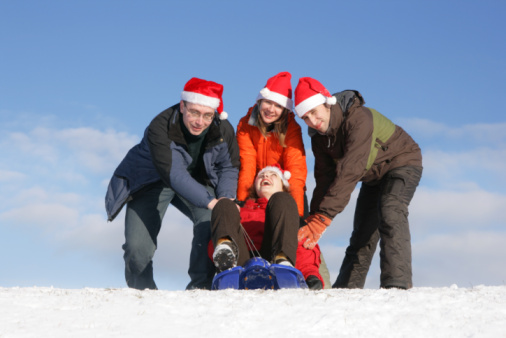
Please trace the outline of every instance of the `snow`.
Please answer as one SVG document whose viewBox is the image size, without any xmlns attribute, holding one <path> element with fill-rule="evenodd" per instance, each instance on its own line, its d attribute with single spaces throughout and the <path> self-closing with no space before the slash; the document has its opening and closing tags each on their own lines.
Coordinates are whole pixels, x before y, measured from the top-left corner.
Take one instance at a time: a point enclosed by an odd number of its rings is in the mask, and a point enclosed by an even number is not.
<svg viewBox="0 0 506 338">
<path fill-rule="evenodd" d="M 506 286 L 478 286 L 464 289 L 453 285 L 445 288 L 414 288 L 408 291 L 392 289 L 339 290 L 335 289 L 316 291 L 303 290 L 253 291 L 226 290 L 222 291 L 176 291 L 120 289 L 62 289 L 42 287 L 20 288 L 0 288 L 0 337 L 203 337 L 506 337 Z"/>
</svg>

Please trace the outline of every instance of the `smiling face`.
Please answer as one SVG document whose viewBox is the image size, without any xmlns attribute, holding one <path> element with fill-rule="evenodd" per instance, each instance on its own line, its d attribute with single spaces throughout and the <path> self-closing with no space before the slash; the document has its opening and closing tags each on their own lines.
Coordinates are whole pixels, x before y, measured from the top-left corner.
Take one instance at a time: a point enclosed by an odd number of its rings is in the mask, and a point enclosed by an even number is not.
<svg viewBox="0 0 506 338">
<path fill-rule="evenodd" d="M 284 110 L 284 107 L 273 101 L 265 99 L 262 99 L 260 103 L 259 104 L 259 109 L 260 115 L 265 124 L 270 124 L 277 121 L 281 116 Z"/>
<path fill-rule="evenodd" d="M 326 133 L 329 127 L 330 117 L 330 108 L 324 104 L 321 104 L 308 111 L 302 118 L 307 125 L 311 128 L 316 129 L 319 133 L 324 134 Z"/>
<path fill-rule="evenodd" d="M 199 136 L 212 122 L 214 115 L 215 110 L 210 107 L 192 103 L 180 101 L 180 110 L 182 114 L 183 119 L 183 123 L 189 132 L 193 135 Z"/>
<path fill-rule="evenodd" d="M 283 183 L 281 179 L 275 172 L 271 171 L 265 171 L 256 176 L 255 183 L 255 187 L 258 197 L 263 197 L 269 199 L 274 193 L 283 191 Z"/>
</svg>

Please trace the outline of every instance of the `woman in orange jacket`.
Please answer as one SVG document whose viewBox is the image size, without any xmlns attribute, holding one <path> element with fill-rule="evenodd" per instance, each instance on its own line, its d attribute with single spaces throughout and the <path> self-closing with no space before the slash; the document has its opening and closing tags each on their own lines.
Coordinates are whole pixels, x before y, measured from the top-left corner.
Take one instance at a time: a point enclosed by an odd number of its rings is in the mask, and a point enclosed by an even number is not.
<svg viewBox="0 0 506 338">
<path fill-rule="evenodd" d="M 240 151 L 240 160 L 241 164 L 238 181 L 237 200 L 244 202 L 249 196 L 249 190 L 259 171 L 265 167 L 279 165 L 292 174 L 289 180 L 291 195 L 296 202 L 298 214 L 301 220 L 307 218 L 307 200 L 305 194 L 305 186 L 307 174 L 307 166 L 301 128 L 296 121 L 292 108 L 293 104 L 292 97 L 291 76 L 290 72 L 281 72 L 269 79 L 263 89 L 259 92 L 256 103 L 240 121 L 237 127 L 236 135 Z M 320 255 L 321 260 L 320 273 L 328 286 L 330 285 L 329 274 L 323 256 Z M 296 256 L 303 256 L 308 253 L 302 254 L 298 252 Z M 297 250 L 306 250 L 300 246 Z M 316 249 L 312 254 L 317 255 Z"/>
<path fill-rule="evenodd" d="M 299 216 L 303 217 L 305 209 L 305 185 L 307 173 L 307 167 L 301 129 L 292 112 L 292 101 L 291 74 L 287 72 L 282 72 L 268 79 L 266 86 L 260 92 L 257 98 L 257 102 L 239 122 L 236 135 L 239 146 L 241 166 L 239 174 L 237 197 L 238 201 L 245 201 L 248 196 L 248 189 L 254 181 L 257 174 L 264 167 L 278 164 L 291 173 L 290 183 L 291 193 L 297 205 Z"/>
</svg>

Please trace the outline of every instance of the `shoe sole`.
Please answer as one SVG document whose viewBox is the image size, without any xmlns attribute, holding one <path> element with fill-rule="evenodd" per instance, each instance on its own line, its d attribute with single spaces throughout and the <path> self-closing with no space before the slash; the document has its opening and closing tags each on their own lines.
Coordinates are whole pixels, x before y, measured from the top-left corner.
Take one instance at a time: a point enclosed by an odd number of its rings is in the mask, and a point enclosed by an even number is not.
<svg viewBox="0 0 506 338">
<path fill-rule="evenodd" d="M 227 270 L 232 268 L 236 266 L 236 261 L 235 256 L 232 251 L 233 250 L 223 249 L 216 253 L 213 258 L 214 262 L 215 265 L 219 272 Z"/>
</svg>

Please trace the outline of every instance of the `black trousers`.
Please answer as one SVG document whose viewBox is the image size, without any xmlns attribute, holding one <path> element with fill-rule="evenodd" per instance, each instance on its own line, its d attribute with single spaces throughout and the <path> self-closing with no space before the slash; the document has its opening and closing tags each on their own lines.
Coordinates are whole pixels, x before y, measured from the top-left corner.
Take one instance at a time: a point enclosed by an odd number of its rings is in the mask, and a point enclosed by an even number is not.
<svg viewBox="0 0 506 338">
<path fill-rule="evenodd" d="M 299 217 L 296 204 L 291 195 L 285 192 L 278 192 L 271 196 L 267 205 L 264 227 L 264 235 L 261 248 L 256 248 L 259 252 L 261 257 L 271 262 L 280 252 L 284 253 L 294 266 L 296 261 L 297 241 L 297 234 L 299 227 Z M 215 248 L 217 241 L 221 238 L 228 237 L 237 245 L 239 253 L 237 265 L 242 265 L 254 255 L 249 249 L 244 236 L 243 229 L 241 225 L 240 214 L 235 203 L 228 199 L 221 199 L 213 209 L 211 219 L 211 235 Z"/>
<path fill-rule="evenodd" d="M 408 289 L 412 287 L 411 240 L 408 218 L 408 207 L 421 178 L 422 167 L 405 166 L 391 170 L 380 181 L 375 184 L 362 183 L 355 212 L 353 230 L 340 271 L 336 281 L 333 285 L 334 288 L 363 288 L 370 265 L 379 240 L 380 243 L 380 266 L 381 270 L 380 281 L 380 287 L 396 287 Z"/>
</svg>

